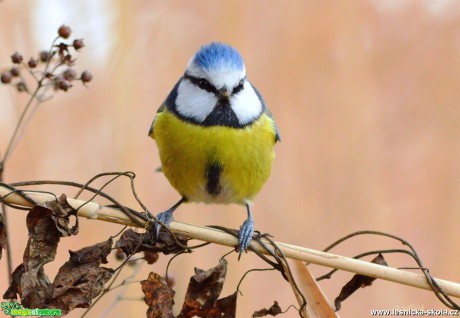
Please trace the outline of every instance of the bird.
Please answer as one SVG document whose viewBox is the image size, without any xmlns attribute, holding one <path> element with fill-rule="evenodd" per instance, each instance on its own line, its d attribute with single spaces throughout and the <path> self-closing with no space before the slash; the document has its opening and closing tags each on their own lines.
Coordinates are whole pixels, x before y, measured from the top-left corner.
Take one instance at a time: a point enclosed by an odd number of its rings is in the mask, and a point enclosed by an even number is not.
<svg viewBox="0 0 460 318">
<path fill-rule="evenodd" d="M 185 71 L 159 108 L 150 127 L 148 135 L 155 140 L 158 148 L 162 171 L 174 189 L 181 195 L 181 199 L 167 210 L 157 215 L 157 220 L 168 227 L 173 218 L 173 212 L 185 202 L 200 202 L 208 204 L 237 204 L 246 207 L 247 217 L 238 232 L 238 246 L 239 256 L 248 249 L 254 233 L 254 222 L 252 214 L 253 200 L 270 176 L 275 153 L 273 147 L 281 139 L 276 123 L 262 96 L 247 78 L 245 64 L 239 52 L 231 45 L 220 42 L 213 42 L 203 45 L 190 59 Z M 157 221 L 155 228 L 158 237 L 161 226 Z"/>
</svg>

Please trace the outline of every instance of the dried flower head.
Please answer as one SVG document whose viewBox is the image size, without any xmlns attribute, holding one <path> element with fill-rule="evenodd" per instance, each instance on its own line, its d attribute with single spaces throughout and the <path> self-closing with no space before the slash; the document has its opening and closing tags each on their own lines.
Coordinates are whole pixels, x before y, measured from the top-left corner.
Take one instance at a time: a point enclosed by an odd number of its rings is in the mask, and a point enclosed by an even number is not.
<svg viewBox="0 0 460 318">
<path fill-rule="evenodd" d="M 65 39 L 69 38 L 72 32 L 71 28 L 70 27 L 65 25 L 61 25 L 58 30 L 58 35 L 63 38 Z"/>
<path fill-rule="evenodd" d="M 28 62 L 28 64 L 29 68 L 33 68 L 37 67 L 38 63 L 38 60 L 32 57 L 31 57 Z"/>
<path fill-rule="evenodd" d="M 23 59 L 23 57 L 20 53 L 16 51 L 11 57 L 11 59 L 14 64 L 18 64 L 22 63 Z"/>
<path fill-rule="evenodd" d="M 21 81 L 16 84 L 16 89 L 17 87 L 18 92 L 27 92 L 28 90 L 26 83 L 22 81 Z"/>
<path fill-rule="evenodd" d="M 153 264 L 157 262 L 159 258 L 159 253 L 156 252 L 144 251 L 144 258 L 147 262 L 149 264 Z"/>
<path fill-rule="evenodd" d="M 10 72 L 13 77 L 18 77 L 20 75 L 20 71 L 19 67 L 15 66 L 11 68 L 10 71 Z"/>
<path fill-rule="evenodd" d="M 74 80 L 78 77 L 78 73 L 73 69 L 71 68 L 67 68 L 62 74 L 63 78 L 68 81 L 70 81 Z"/>
<path fill-rule="evenodd" d="M 11 56 L 12 66 L 9 70 L 1 73 L 0 78 L 2 84 L 9 84 L 15 87 L 20 92 L 30 92 L 32 98 L 39 98 L 42 89 L 51 86 L 57 91 L 67 91 L 71 88 L 74 81 L 80 81 L 84 85 L 92 80 L 92 75 L 88 70 L 81 73 L 77 72 L 73 67 L 76 62 L 75 56 L 85 45 L 83 39 L 70 39 L 72 32 L 71 28 L 66 25 L 61 25 L 57 31 L 59 36 L 55 38 L 51 45 L 49 50 L 40 50 L 37 57 L 31 57 L 25 64 L 22 54 L 16 52 Z M 34 81 L 34 90 L 29 89 L 29 80 Z M 40 62 L 46 64 L 40 66 Z M 63 41 L 63 39 L 68 39 L 68 41 Z M 27 72 L 24 72 L 23 67 Z"/>
<path fill-rule="evenodd" d="M 85 45 L 83 41 L 83 39 L 76 39 L 73 41 L 73 45 L 74 49 L 78 51 L 80 49 L 84 47 L 85 47 Z"/>
<path fill-rule="evenodd" d="M 4 84 L 9 84 L 11 81 L 13 77 L 11 73 L 9 72 L 5 72 L 1 73 L 0 77 L 0 81 Z"/>
<path fill-rule="evenodd" d="M 39 52 L 39 57 L 41 62 L 47 62 L 49 58 L 49 52 L 45 50 L 43 50 Z"/>
<path fill-rule="evenodd" d="M 86 83 L 91 81 L 93 77 L 92 73 L 89 73 L 91 72 L 84 70 L 86 71 L 82 72 L 80 79 L 81 79 L 83 83 Z"/>
<path fill-rule="evenodd" d="M 54 88 L 55 90 L 59 90 L 68 91 L 72 86 L 71 84 L 62 77 L 60 76 L 58 76 L 54 78 Z"/>
<path fill-rule="evenodd" d="M 120 248 L 119 247 L 116 251 L 115 256 L 116 259 L 122 261 L 125 259 L 126 259 L 126 257 L 122 249 Z"/>
</svg>

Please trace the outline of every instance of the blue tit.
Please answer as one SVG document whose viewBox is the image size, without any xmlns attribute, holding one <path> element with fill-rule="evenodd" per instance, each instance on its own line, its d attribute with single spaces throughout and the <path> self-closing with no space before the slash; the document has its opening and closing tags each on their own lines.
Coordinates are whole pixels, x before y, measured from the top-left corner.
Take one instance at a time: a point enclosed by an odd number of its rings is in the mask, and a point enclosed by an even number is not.
<svg viewBox="0 0 460 318">
<path fill-rule="evenodd" d="M 270 176 L 274 154 L 274 144 L 281 139 L 275 122 L 261 95 L 247 79 L 245 65 L 238 51 L 229 45 L 217 42 L 213 42 L 201 47 L 190 60 L 184 73 L 158 110 L 148 134 L 156 141 L 164 174 L 171 184 L 182 197 L 174 206 L 158 215 L 158 220 L 167 225 L 173 220 L 172 213 L 184 202 L 198 202 L 222 204 L 236 203 L 245 206 L 247 210 L 247 218 L 239 230 L 239 252 L 246 251 L 254 234 L 254 223 L 251 210 L 253 199 Z M 156 224 L 157 236 L 160 227 Z"/>
</svg>

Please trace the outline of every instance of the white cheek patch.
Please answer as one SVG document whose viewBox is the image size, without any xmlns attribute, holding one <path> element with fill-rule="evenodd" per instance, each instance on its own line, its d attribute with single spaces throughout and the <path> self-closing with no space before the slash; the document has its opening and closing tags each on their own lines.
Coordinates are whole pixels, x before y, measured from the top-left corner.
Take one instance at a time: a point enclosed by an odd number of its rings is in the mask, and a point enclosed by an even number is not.
<svg viewBox="0 0 460 318">
<path fill-rule="evenodd" d="M 262 111 L 262 104 L 259 98 L 253 88 L 251 84 L 246 80 L 244 84 L 244 89 L 234 95 L 230 97 L 231 106 L 239 121 L 242 126 L 251 122 L 259 116 Z"/>
<path fill-rule="evenodd" d="M 193 118 L 199 122 L 203 122 L 212 111 L 217 103 L 217 98 L 214 94 L 201 89 L 193 84 L 188 80 L 182 80 L 178 88 L 178 94 L 176 100 L 176 111 L 185 117 Z"/>
</svg>

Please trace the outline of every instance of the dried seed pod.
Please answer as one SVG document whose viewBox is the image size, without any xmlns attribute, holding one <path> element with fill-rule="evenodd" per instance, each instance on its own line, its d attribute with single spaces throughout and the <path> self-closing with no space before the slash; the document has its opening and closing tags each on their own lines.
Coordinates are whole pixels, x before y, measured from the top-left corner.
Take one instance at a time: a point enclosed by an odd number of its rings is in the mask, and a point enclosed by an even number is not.
<svg viewBox="0 0 460 318">
<path fill-rule="evenodd" d="M 58 30 L 58 35 L 63 38 L 65 39 L 69 38 L 72 32 L 71 28 L 70 27 L 65 25 L 61 25 Z"/>
<path fill-rule="evenodd" d="M 60 80 L 58 83 L 58 89 L 65 91 L 68 91 L 72 86 L 68 81 L 64 80 Z"/>
<path fill-rule="evenodd" d="M 76 39 L 73 41 L 73 45 L 74 49 L 78 51 L 80 49 L 84 47 L 85 47 L 85 45 L 83 41 L 83 39 Z"/>
<path fill-rule="evenodd" d="M 120 261 L 124 261 L 122 260 L 126 259 L 126 255 L 124 253 L 122 249 L 118 248 L 115 254 L 115 258 Z"/>
<path fill-rule="evenodd" d="M 15 64 L 19 64 L 23 61 L 23 57 L 19 52 L 15 52 L 11 57 L 12 62 Z"/>
<path fill-rule="evenodd" d="M 43 50 L 39 52 L 39 55 L 40 61 L 45 62 L 47 62 L 49 60 L 50 56 L 49 52 L 44 50 Z"/>
<path fill-rule="evenodd" d="M 83 83 L 86 83 L 91 81 L 93 77 L 93 76 L 89 71 L 86 71 L 82 72 L 80 79 L 81 79 Z"/>
<path fill-rule="evenodd" d="M 60 83 L 64 81 L 64 80 L 62 76 L 54 76 L 56 77 L 52 78 L 54 89 L 55 90 L 60 90 L 60 85 L 63 85 Z"/>
<path fill-rule="evenodd" d="M 63 78 L 68 81 L 70 81 L 75 80 L 78 76 L 77 72 L 73 69 L 71 68 L 67 68 L 62 74 Z"/>
<path fill-rule="evenodd" d="M 11 81 L 13 77 L 11 73 L 9 72 L 5 72 L 1 73 L 0 79 L 1 83 L 5 84 L 9 84 Z"/>
<path fill-rule="evenodd" d="M 147 262 L 149 264 L 153 264 L 157 262 L 159 258 L 159 253 L 156 252 L 144 251 L 144 258 Z"/>
<path fill-rule="evenodd" d="M 13 66 L 10 70 L 11 75 L 14 77 L 18 77 L 20 75 L 20 71 L 19 67 L 14 66 L 14 68 Z"/>
<path fill-rule="evenodd" d="M 28 90 L 26 83 L 22 81 L 21 81 L 16 84 L 16 89 L 17 87 L 18 92 L 27 92 Z"/>
<path fill-rule="evenodd" d="M 31 57 L 28 62 L 29 69 L 30 68 L 35 68 L 38 64 L 38 60 L 32 57 Z"/>
</svg>

